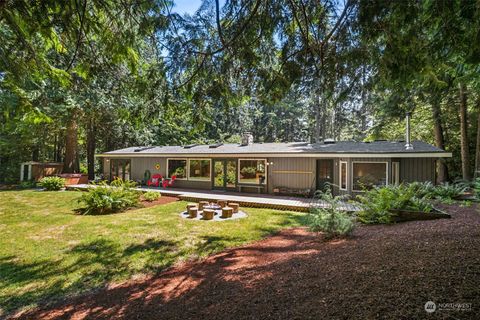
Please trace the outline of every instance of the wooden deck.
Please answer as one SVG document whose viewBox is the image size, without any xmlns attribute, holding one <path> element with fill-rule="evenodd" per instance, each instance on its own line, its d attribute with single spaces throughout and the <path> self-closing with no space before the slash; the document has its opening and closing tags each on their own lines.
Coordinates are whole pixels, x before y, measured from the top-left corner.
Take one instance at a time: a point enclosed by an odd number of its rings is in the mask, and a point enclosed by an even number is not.
<svg viewBox="0 0 480 320">
<path fill-rule="evenodd" d="M 156 188 L 140 187 L 136 190 L 143 191 L 152 191 L 159 192 L 163 195 L 168 196 L 174 196 L 186 201 L 196 202 L 204 200 L 211 201 L 225 200 L 239 203 L 243 207 L 272 208 L 273 209 L 308 212 L 311 207 L 325 207 L 329 205 L 322 200 L 311 198 L 290 197 L 261 194 L 256 194 L 232 192 L 227 192 L 212 190 L 198 190 L 174 188 L 162 189 L 164 188 Z M 360 210 L 353 204 L 344 202 L 341 206 L 341 210 L 352 212 Z M 69 189 L 76 189 L 85 190 L 93 186 L 83 184 L 81 185 L 73 185 L 66 187 Z"/>
</svg>

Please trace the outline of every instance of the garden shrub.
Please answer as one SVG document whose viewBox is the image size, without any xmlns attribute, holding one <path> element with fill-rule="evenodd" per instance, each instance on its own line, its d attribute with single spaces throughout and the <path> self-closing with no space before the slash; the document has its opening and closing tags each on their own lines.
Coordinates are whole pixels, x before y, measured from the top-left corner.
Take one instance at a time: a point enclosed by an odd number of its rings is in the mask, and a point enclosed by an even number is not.
<svg viewBox="0 0 480 320">
<path fill-rule="evenodd" d="M 339 196 L 333 197 L 329 187 L 325 192 L 317 192 L 316 197 L 320 198 L 326 203 L 326 207 L 312 207 L 308 216 L 306 222 L 310 229 L 310 230 L 318 232 L 319 231 L 324 232 L 326 238 L 328 239 L 338 237 L 342 237 L 350 235 L 353 231 L 355 227 L 355 222 L 354 217 L 352 217 L 346 212 L 339 209 L 339 205 L 341 201 L 345 200 L 345 197 Z"/>
<path fill-rule="evenodd" d="M 39 185 L 45 189 L 47 191 L 56 191 L 60 190 L 65 187 L 65 179 L 64 179 L 60 177 L 50 176 L 51 177 L 46 177 L 42 178 L 39 182 Z"/>
<path fill-rule="evenodd" d="M 87 193 L 83 194 L 79 200 L 85 207 L 81 210 L 85 214 L 105 214 L 119 212 L 139 205 L 140 192 L 132 189 L 136 184 L 129 181 L 123 181 L 118 179 L 113 181 L 110 186 L 105 182 L 101 182 L 95 185 L 95 187 L 90 188 Z"/>
<path fill-rule="evenodd" d="M 36 182 L 33 180 L 24 180 L 26 181 L 21 181 L 19 185 L 18 184 L 18 188 L 23 189 L 28 189 L 35 188 L 36 186 Z"/>
<path fill-rule="evenodd" d="M 419 211 L 427 213 L 433 211 L 433 206 L 428 200 L 430 193 L 425 191 L 428 186 L 421 186 L 418 184 L 412 184 L 406 185 L 402 184 L 397 186 L 390 185 L 366 191 L 363 195 L 359 195 L 357 198 L 360 203 L 361 210 L 357 215 L 360 221 L 367 224 L 382 223 L 391 223 L 394 215 L 393 210 L 402 210 Z"/>
<path fill-rule="evenodd" d="M 157 200 L 161 197 L 161 194 L 159 192 L 149 191 L 143 194 L 143 198 L 147 201 L 151 202 Z"/>
<path fill-rule="evenodd" d="M 446 183 L 440 184 L 436 186 L 433 190 L 433 197 L 439 200 L 444 201 L 450 201 L 464 194 L 468 187 L 463 184 L 451 184 L 447 182 Z"/>
</svg>

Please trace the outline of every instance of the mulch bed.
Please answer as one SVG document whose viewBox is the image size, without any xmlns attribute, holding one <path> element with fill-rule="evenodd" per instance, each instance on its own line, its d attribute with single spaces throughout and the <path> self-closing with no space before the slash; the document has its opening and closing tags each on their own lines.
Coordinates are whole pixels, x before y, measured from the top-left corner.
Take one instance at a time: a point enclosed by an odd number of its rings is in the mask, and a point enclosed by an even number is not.
<svg viewBox="0 0 480 320">
<path fill-rule="evenodd" d="M 148 201 L 142 200 L 141 203 L 142 206 L 148 208 L 148 207 L 152 207 L 158 205 L 166 204 L 180 200 L 176 197 L 162 196 L 161 197 L 154 201 Z"/>
<path fill-rule="evenodd" d="M 353 237 L 347 240 L 324 241 L 321 235 L 311 233 L 302 228 L 289 229 L 261 241 L 225 251 L 198 262 L 191 262 L 171 268 L 154 277 L 133 280 L 111 286 L 93 294 L 77 297 L 56 305 L 22 314 L 21 319 L 109 319 L 113 318 L 132 319 L 336 319 L 419 319 L 430 318 L 475 319 L 480 309 L 480 215 L 474 207 L 443 206 L 452 215 L 452 219 L 407 222 L 391 225 L 361 226 L 355 230 Z M 425 313 L 424 304 L 430 300 L 439 303 L 471 303 L 471 311 L 439 310 L 432 314 Z"/>
</svg>

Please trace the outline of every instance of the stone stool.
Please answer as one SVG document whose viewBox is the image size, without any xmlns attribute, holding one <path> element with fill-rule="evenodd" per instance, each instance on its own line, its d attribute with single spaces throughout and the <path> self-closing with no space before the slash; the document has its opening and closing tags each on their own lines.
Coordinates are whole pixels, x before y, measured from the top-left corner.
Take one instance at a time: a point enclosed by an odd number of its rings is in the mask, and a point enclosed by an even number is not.
<svg viewBox="0 0 480 320">
<path fill-rule="evenodd" d="M 202 211 L 204 207 L 209 205 L 209 202 L 207 201 L 200 201 L 198 207 L 200 212 L 201 211 Z"/>
<path fill-rule="evenodd" d="M 218 199 L 217 204 L 222 208 L 227 206 L 227 202 L 224 200 L 219 200 Z"/>
<path fill-rule="evenodd" d="M 229 207 L 223 207 L 222 209 L 222 213 L 221 217 L 224 218 L 231 218 L 233 214 L 233 208 Z"/>
<path fill-rule="evenodd" d="M 198 210 L 200 210 L 196 207 L 190 207 L 188 210 L 189 217 L 193 219 L 194 218 L 196 218 L 198 214 Z"/>
<path fill-rule="evenodd" d="M 229 202 L 228 205 L 230 207 L 233 209 L 233 213 L 238 213 L 239 209 L 239 204 L 237 203 Z"/>
<path fill-rule="evenodd" d="M 210 209 L 206 209 L 204 210 L 203 211 L 203 219 L 208 220 L 212 220 L 214 216 L 215 212 L 214 210 Z"/>
</svg>

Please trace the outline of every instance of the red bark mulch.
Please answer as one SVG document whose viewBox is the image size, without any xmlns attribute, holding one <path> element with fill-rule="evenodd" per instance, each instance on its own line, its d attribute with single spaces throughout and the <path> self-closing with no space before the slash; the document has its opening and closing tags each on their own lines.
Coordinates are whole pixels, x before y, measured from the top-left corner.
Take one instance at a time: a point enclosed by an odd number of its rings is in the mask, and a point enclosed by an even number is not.
<svg viewBox="0 0 480 320">
<path fill-rule="evenodd" d="M 142 206 L 148 208 L 148 207 L 152 207 L 158 205 L 166 204 L 174 202 L 179 200 L 178 198 L 174 197 L 164 196 L 162 196 L 156 200 L 152 201 L 148 201 L 142 200 L 141 203 Z"/>
<path fill-rule="evenodd" d="M 445 209 L 452 214 L 452 219 L 408 222 L 393 225 L 361 226 L 355 230 L 353 237 L 347 240 L 323 241 L 321 236 L 308 232 L 304 228 L 289 229 L 267 239 L 237 248 L 230 249 L 199 262 L 193 262 L 172 268 L 154 277 L 130 281 L 115 285 L 96 293 L 71 299 L 53 306 L 23 314 L 20 319 L 109 319 L 113 318 L 132 319 L 369 319 L 413 319 L 436 318 L 475 319 L 480 309 L 480 215 L 474 207 L 466 208 L 451 206 Z M 436 302 L 438 309 L 441 303 L 471 303 L 471 311 L 439 310 L 432 314 L 425 313 L 424 306 L 428 300 Z"/>
</svg>

